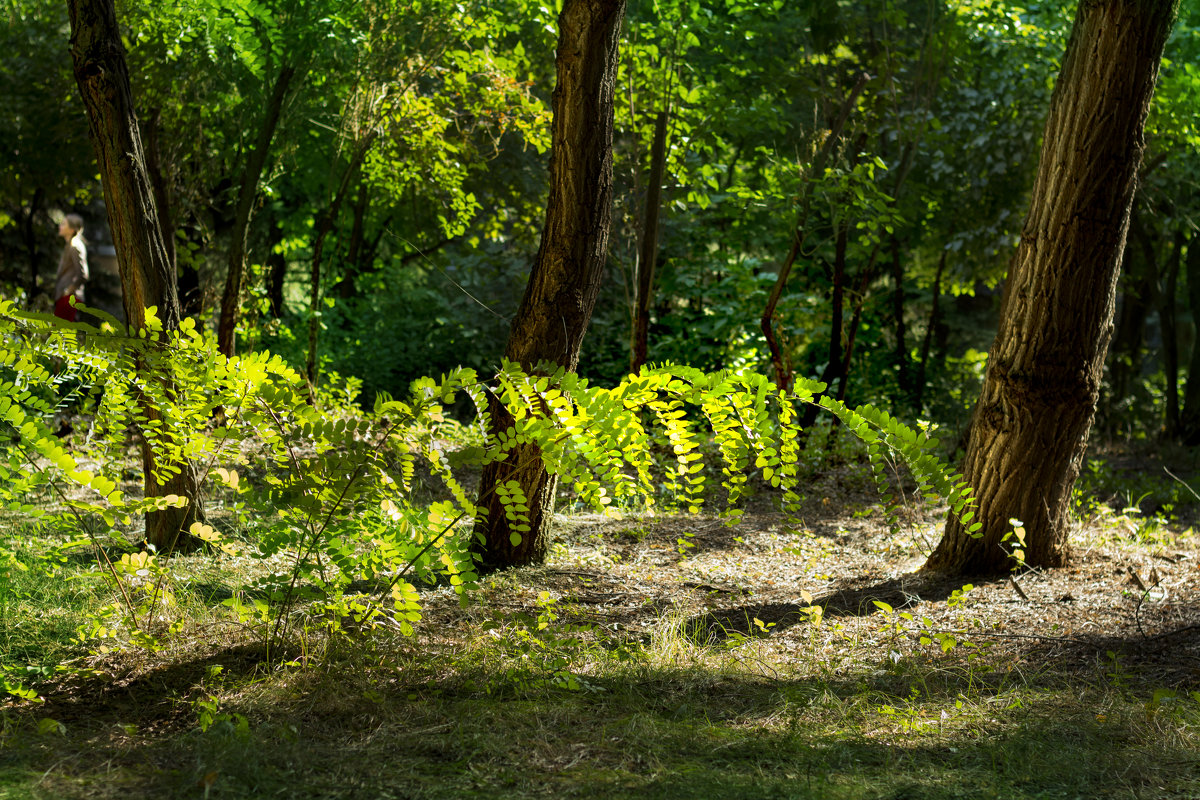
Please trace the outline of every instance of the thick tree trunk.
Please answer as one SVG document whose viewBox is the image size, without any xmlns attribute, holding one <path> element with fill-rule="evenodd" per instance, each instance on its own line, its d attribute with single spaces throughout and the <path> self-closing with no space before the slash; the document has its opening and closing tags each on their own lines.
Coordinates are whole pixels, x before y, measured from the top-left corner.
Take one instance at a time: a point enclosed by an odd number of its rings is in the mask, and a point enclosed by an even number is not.
<svg viewBox="0 0 1200 800">
<path fill-rule="evenodd" d="M 540 362 L 551 362 L 573 371 L 577 366 L 581 343 L 594 306 L 607 253 L 612 201 L 612 146 L 614 99 L 620 25 L 625 5 L 624 0 L 566 0 L 559 18 L 559 41 L 556 59 L 557 85 L 554 91 L 549 201 L 542 239 L 521 304 L 512 324 L 504 357 L 530 371 Z M 486 466 L 481 480 L 480 515 L 476 522 L 476 549 L 484 571 L 543 561 L 546 555 L 557 479 L 547 473 L 536 446 L 514 448 L 507 460 Z M 530 530 L 522 534 L 511 527 L 494 487 L 509 480 L 519 481 L 527 499 Z M 493 436 L 512 426 L 512 419 L 493 402 Z"/>
<path fill-rule="evenodd" d="M 1069 498 L 1083 456 L 1099 392 L 1103 360 L 1111 332 L 1117 277 L 1128 227 L 1130 207 L 1143 148 L 1143 127 L 1177 0 L 1081 0 L 1050 109 L 1031 206 L 1005 288 L 1000 321 L 966 451 L 964 477 L 976 489 L 979 536 L 973 538 L 955 517 L 925 567 L 969 574 L 1000 573 L 1014 566 L 1000 541 L 1016 517 L 1025 524 L 1025 562 L 1038 567 L 1062 566 L 1068 559 Z"/>
<path fill-rule="evenodd" d="M 125 54 L 112 0 L 67 0 L 72 33 L 70 43 L 76 79 L 86 105 L 120 271 L 126 320 L 134 330 L 145 325 L 145 308 L 156 305 L 166 331 L 177 329 L 181 318 L 174 273 L 164 243 L 131 94 Z M 146 539 L 161 552 L 168 552 L 187 540 L 185 532 L 194 520 L 203 519 L 195 469 L 189 464 L 161 465 L 149 442 L 143 442 L 142 453 L 146 497 L 174 494 L 187 498 L 188 505 L 146 514 Z M 160 415 L 157 409 L 147 405 L 141 410 L 152 421 Z"/>
<path fill-rule="evenodd" d="M 278 124 L 290 83 L 296 71 L 293 66 L 285 65 L 277 75 L 253 149 L 248 154 L 239 191 L 228 255 L 226 280 L 222 296 L 218 338 L 218 350 L 228 357 L 234 356 L 236 345 L 235 337 L 250 218 L 262 174 L 266 164 L 271 142 Z"/>
<path fill-rule="evenodd" d="M 654 138 L 652 144 L 649 177 L 645 200 L 642 235 L 638 264 L 638 277 L 630 372 L 636 374 L 646 362 L 648 349 L 648 329 L 658 249 L 658 229 L 667 152 L 666 143 L 669 114 L 662 110 L 656 117 Z"/>
</svg>

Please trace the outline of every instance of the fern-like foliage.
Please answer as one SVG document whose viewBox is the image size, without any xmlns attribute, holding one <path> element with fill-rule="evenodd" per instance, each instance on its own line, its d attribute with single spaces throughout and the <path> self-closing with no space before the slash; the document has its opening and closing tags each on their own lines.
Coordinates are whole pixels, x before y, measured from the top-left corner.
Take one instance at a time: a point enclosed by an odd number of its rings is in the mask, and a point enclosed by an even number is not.
<svg viewBox="0 0 1200 800">
<path fill-rule="evenodd" d="M 147 329 L 129 333 L 114 319 L 102 317 L 101 325 L 67 324 L 47 315 L 25 314 L 0 300 L 0 486 L 0 506 L 60 528 L 74 530 L 96 547 L 97 569 L 109 577 L 120 600 L 96 612 L 84 635 L 148 645 L 155 641 L 155 624 L 169 615 L 171 577 L 155 552 L 142 553 L 134 569 L 108 560 L 101 540 L 135 549 L 140 516 L 145 511 L 188 502 L 180 496 L 142 498 L 128 445 L 143 441 L 154 453 L 160 481 L 186 459 L 198 468 L 202 486 L 216 512 L 209 524 L 196 524 L 190 532 L 223 554 L 264 559 L 287 566 L 229 602 L 231 612 L 247 621 L 259 618 L 273 639 L 283 635 L 301 598 L 319 604 L 309 609 L 337 627 L 345 619 L 382 619 L 380 609 L 354 596 L 383 585 L 394 606 L 387 618 L 407 631 L 416 617 L 413 581 L 444 581 L 464 591 L 476 582 L 464 537 L 446 535 L 451 522 L 474 509 L 468 491 L 452 476 L 441 429 L 459 427 L 444 418 L 441 405 L 465 384 L 477 390 L 476 374 L 466 369 L 440 381 L 418 381 L 406 403 L 381 396 L 370 414 L 344 406 L 322 412 L 310 405 L 303 378 L 280 359 L 262 352 L 227 360 L 216 351 L 214 338 L 185 321 L 178 331 L 164 332 L 151 312 Z M 52 431 L 53 417 L 68 396 L 81 397 L 92 414 L 88 434 L 69 448 Z M 419 463 L 439 481 L 451 499 L 430 504 L 416 502 L 412 484 Z"/>
<path fill-rule="evenodd" d="M 871 406 L 853 408 L 823 395 L 824 385 L 803 380 L 784 394 L 767 377 L 748 371 L 711 373 L 672 364 L 645 369 L 610 389 L 590 386 L 585 378 L 552 367 L 526 372 L 508 363 L 489 381 L 466 369 L 414 382 L 406 399 L 379 396 L 370 411 L 347 402 L 345 390 L 312 406 L 302 378 L 279 358 L 260 352 L 229 359 L 217 353 L 213 337 L 186 321 L 178 331 L 165 332 L 151 311 L 146 329 L 132 332 L 101 314 L 99 325 L 67 324 L 46 315 L 24 314 L 0 299 L 0 506 L 79 533 L 76 543 L 93 544 L 98 566 L 114 585 L 115 604 L 95 611 L 83 635 L 153 647 L 169 629 L 174 579 L 159 553 L 137 551 L 138 518 L 145 510 L 187 502 L 178 496 L 144 498 L 131 477 L 130 443 L 146 442 L 164 478 L 185 461 L 195 465 L 214 514 L 189 532 L 212 545 L 213 559 L 258 558 L 270 565 L 269 575 L 227 601 L 228 612 L 275 642 L 303 615 L 332 626 L 390 624 L 408 633 L 421 614 L 417 584 L 443 582 L 466 596 L 477 582 L 468 526 L 478 513 L 476 491 L 461 481 L 462 470 L 508 458 L 518 446 L 553 474 L 583 504 L 598 511 L 625 508 L 701 511 L 713 496 L 725 496 L 720 512 L 731 525 L 741 517 L 740 502 L 755 471 L 781 494 L 781 507 L 792 520 L 800 509 L 801 405 L 818 403 L 864 442 L 892 525 L 896 502 L 885 469 L 906 464 L 923 495 L 943 497 L 964 523 L 972 519 L 970 490 L 936 458 L 932 439 Z M 514 538 L 530 534 L 527 487 L 518 479 L 480 488 L 499 497 Z M 54 414 L 70 401 L 94 411 L 89 432 L 68 447 L 51 431 Z M 466 426 L 448 418 L 445 409 L 462 394 L 472 401 L 476 413 Z M 493 432 L 492 403 L 501 403 L 514 422 L 503 431 Z M 111 561 L 101 543 L 125 545 L 125 555 Z M 15 568 L 11 552 L 0 549 L 0 569 Z"/>
<path fill-rule="evenodd" d="M 731 525 L 742 516 L 738 505 L 753 469 L 782 493 L 782 508 L 793 521 L 799 506 L 800 405 L 816 403 L 836 417 L 865 444 L 889 525 L 897 525 L 897 501 L 887 471 L 902 463 L 912 472 L 922 496 L 944 499 L 956 515 L 969 523 L 972 516 L 970 489 L 935 456 L 936 441 L 869 404 L 856 408 L 823 394 L 824 384 L 801 379 L 790 393 L 781 392 L 768 377 L 751 371 L 706 373 L 691 367 L 668 365 L 645 369 L 611 389 L 590 387 L 583 379 L 560 370 L 528 373 L 506 362 L 496 379 L 498 397 L 517 422 L 497 434 L 483 454 L 483 462 L 505 458 L 517 443 L 536 443 L 545 467 L 571 486 L 582 504 L 600 512 L 616 503 L 700 512 L 714 482 L 725 492 L 722 515 Z M 657 452 L 666 449 L 669 463 L 656 473 Z M 480 418 L 487 422 L 482 393 L 474 396 Z M 507 497 L 509 487 L 483 487 Z"/>
</svg>

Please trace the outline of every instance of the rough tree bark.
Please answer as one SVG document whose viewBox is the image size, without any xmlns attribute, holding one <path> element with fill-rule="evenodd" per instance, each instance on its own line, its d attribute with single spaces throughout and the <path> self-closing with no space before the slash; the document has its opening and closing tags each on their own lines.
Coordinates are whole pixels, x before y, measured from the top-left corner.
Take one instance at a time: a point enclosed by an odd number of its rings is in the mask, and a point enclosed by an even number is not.
<svg viewBox="0 0 1200 800">
<path fill-rule="evenodd" d="M 520 305 L 510 331 L 504 357 L 530 371 L 540 362 L 552 362 L 573 371 L 577 365 L 581 343 L 596 299 L 608 247 L 612 201 L 612 146 L 614 99 L 620 25 L 626 0 L 566 0 L 559 18 L 559 40 L 556 58 L 557 85 L 554 91 L 549 199 L 541 243 Z M 514 448 L 507 460 L 486 466 L 481 480 L 480 515 L 476 522 L 476 550 L 484 571 L 543 561 L 546 555 L 557 479 L 546 471 L 536 446 Z M 530 531 L 521 536 L 510 529 L 494 486 L 514 479 L 521 484 L 528 502 Z M 509 428 L 513 420 L 497 402 L 492 403 L 493 434 Z"/>
<path fill-rule="evenodd" d="M 1081 0 L 1059 79 L 1052 97 L 1031 205 L 1005 287 L 1000 321 L 966 451 L 964 475 L 978 497 L 979 538 L 972 537 L 954 517 L 925 567 L 966 574 L 1001 573 L 1013 565 L 1001 541 L 1015 516 L 1026 526 L 1025 561 L 1032 566 L 1059 567 L 1068 561 L 1068 505 L 1095 412 L 1106 348 L 1111 334 L 1116 287 L 1138 168 L 1144 147 L 1143 129 L 1164 45 L 1178 0 Z"/>
<path fill-rule="evenodd" d="M 240 185 L 228 258 L 226 280 L 222 296 L 217 349 L 227 357 L 234 356 L 236 345 L 235 337 L 250 218 L 262 173 L 266 164 L 271 142 L 279 121 L 290 84 L 295 74 L 295 67 L 286 64 L 277 75 L 253 149 L 249 152 Z"/>
<path fill-rule="evenodd" d="M 112 0 L 67 0 L 72 35 L 70 45 L 76 79 L 86 106 L 119 267 L 127 323 L 134 329 L 144 326 L 146 307 L 156 305 L 165 330 L 176 330 L 181 319 L 174 272 L 164 243 L 131 93 L 126 58 Z M 188 499 L 187 506 L 147 513 L 146 537 L 161 552 L 168 552 L 188 540 L 180 536 L 193 522 L 203 518 L 195 469 L 188 463 L 172 465 L 180 469 L 167 479 L 155 451 L 144 441 L 142 453 L 146 497 L 158 497 L 174 494 Z M 155 408 L 142 409 L 151 418 L 158 414 Z"/>
</svg>

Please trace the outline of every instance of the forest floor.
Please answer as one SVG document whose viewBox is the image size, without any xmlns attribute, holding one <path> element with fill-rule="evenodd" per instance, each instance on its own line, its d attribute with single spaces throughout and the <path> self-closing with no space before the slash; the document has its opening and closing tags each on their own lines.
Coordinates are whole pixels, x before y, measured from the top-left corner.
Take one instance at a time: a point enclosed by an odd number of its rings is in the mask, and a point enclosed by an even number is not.
<svg viewBox="0 0 1200 800">
<path fill-rule="evenodd" d="M 2 711 L 0 798 L 458 798 L 462 797 L 847 798 L 1196 798 L 1200 796 L 1200 553 L 1195 533 L 1096 506 L 1075 535 L 1072 566 L 974 583 L 921 573 L 922 554 L 937 540 L 941 515 L 931 508 L 910 512 L 901 534 L 889 533 L 873 503 L 869 475 L 854 466 L 827 471 L 808 489 L 801 533 L 787 531 L 764 497 L 732 528 L 715 517 L 561 517 L 550 563 L 484 579 L 480 594 L 464 608 L 447 588 L 423 591 L 424 617 L 411 638 L 385 628 L 333 638 L 314 630 L 266 661 L 261 635 L 200 615 L 163 651 L 111 652 L 79 658 L 76 671 L 41 683 L 45 703 L 11 703 Z"/>
</svg>

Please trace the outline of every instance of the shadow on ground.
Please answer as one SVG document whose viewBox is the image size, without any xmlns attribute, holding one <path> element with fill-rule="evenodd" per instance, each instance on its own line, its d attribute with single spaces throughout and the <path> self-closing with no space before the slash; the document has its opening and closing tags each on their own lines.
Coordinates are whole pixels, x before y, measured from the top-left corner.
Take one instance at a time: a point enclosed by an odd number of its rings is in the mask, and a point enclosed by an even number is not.
<svg viewBox="0 0 1200 800">
<path fill-rule="evenodd" d="M 845 588 L 813 599 L 812 606 L 820 607 L 825 617 L 848 616 L 867 616 L 880 611 L 874 601 L 880 601 L 898 610 L 918 603 L 944 600 L 962 586 L 961 580 L 950 579 L 935 573 L 912 573 L 864 587 Z M 721 642 L 734 635 L 753 635 L 758 629 L 755 619 L 779 632 L 810 619 L 809 605 L 794 603 L 764 603 L 742 605 L 712 610 L 688 620 L 685 628 L 693 640 L 709 643 Z"/>
<path fill-rule="evenodd" d="M 871 676 L 772 678 L 639 666 L 622 675 L 592 678 L 578 692 L 557 688 L 550 673 L 469 669 L 443 680 L 426 671 L 364 666 L 355 673 L 319 668 L 295 671 L 266 691 L 253 691 L 261 652 L 239 647 L 139 677 L 77 686 L 75 699 L 6 714 L 5 746 L 0 755 L 0 797 L 71 798 L 459 798 L 463 797 L 714 798 L 918 798 L 1185 797 L 1200 792 L 1200 756 L 1185 742 L 1164 737 L 1149 751 L 1137 729 L 1148 721 L 1140 705 L 1081 712 L 1075 689 L 1048 687 L 1000 722 L 986 709 L 1009 702 L 1004 685 L 981 686 L 968 675 L 948 672 L 913 695 L 906 663 Z M 217 664 L 246 688 L 221 702 L 218 720 L 202 733 L 196 712 L 203 676 Z M 950 716 L 930 712 L 969 694 L 971 706 Z M 884 734 L 881 721 L 894 731 L 897 715 L 905 720 L 904 735 Z M 1179 794 L 1150 791 L 1171 784 Z"/>
</svg>

